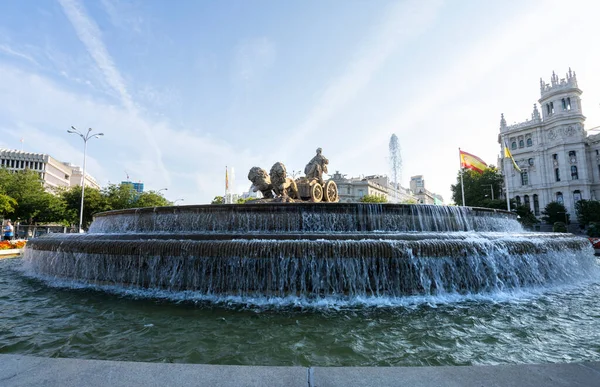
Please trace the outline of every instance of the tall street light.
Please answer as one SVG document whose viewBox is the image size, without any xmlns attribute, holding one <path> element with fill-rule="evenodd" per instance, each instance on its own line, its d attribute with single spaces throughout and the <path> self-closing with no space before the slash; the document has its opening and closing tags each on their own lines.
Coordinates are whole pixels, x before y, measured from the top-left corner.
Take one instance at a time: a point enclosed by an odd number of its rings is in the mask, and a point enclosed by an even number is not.
<svg viewBox="0 0 600 387">
<path fill-rule="evenodd" d="M 157 192 L 157 194 L 160 194 L 161 191 L 165 191 L 169 189 L 167 188 L 161 188 L 163 189 L 159 189 Z"/>
<path fill-rule="evenodd" d="M 104 135 L 103 133 L 91 134 L 92 128 L 89 128 L 87 132 L 84 134 L 79 131 L 73 126 L 70 127 L 72 128 L 66 131 L 71 134 L 76 134 L 80 136 L 84 142 L 84 150 L 83 165 L 81 185 L 82 189 L 81 195 L 80 214 L 79 226 L 78 230 L 80 234 L 82 232 L 83 210 L 84 201 L 85 185 L 86 158 L 87 141 L 93 138 L 97 138 Z"/>
<path fill-rule="evenodd" d="M 177 205 L 175 204 L 180 201 L 184 201 L 184 199 L 180 198 L 182 199 L 176 199 L 173 203 L 173 205 Z"/>
</svg>

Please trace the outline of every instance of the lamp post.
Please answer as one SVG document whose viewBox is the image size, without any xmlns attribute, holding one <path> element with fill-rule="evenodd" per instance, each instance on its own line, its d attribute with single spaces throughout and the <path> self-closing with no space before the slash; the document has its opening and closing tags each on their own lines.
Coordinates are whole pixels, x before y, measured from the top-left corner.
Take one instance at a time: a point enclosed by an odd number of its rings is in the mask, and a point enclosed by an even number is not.
<svg viewBox="0 0 600 387">
<path fill-rule="evenodd" d="M 483 184 L 480 186 L 489 187 L 490 187 L 491 193 L 491 200 L 494 200 L 494 192 L 493 185 L 491 184 Z"/>
<path fill-rule="evenodd" d="M 163 189 L 159 189 L 157 192 L 157 194 L 160 194 L 161 191 L 165 191 L 169 189 L 167 188 L 161 188 Z"/>
<path fill-rule="evenodd" d="M 176 199 L 173 203 L 173 205 L 177 205 L 175 204 L 179 201 L 184 201 L 184 199 L 182 198 L 180 199 Z"/>
<path fill-rule="evenodd" d="M 83 210 L 84 201 L 85 185 L 86 156 L 87 141 L 93 138 L 97 138 L 104 135 L 103 133 L 91 134 L 92 128 L 89 128 L 87 132 L 84 134 L 79 131 L 73 126 L 70 127 L 72 128 L 66 131 L 71 134 L 76 134 L 80 136 L 84 142 L 84 150 L 83 165 L 81 185 L 82 187 L 81 197 L 79 226 L 78 230 L 80 234 L 82 232 Z"/>
</svg>

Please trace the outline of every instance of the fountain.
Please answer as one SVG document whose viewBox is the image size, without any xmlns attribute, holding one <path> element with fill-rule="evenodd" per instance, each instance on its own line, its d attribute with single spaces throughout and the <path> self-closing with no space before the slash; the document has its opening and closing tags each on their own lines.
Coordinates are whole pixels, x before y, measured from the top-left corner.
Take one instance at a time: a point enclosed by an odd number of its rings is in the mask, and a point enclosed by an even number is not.
<svg viewBox="0 0 600 387">
<path fill-rule="evenodd" d="M 307 168 L 311 176 L 294 181 L 285 177 L 283 164 L 274 166 L 271 176 L 256 166 L 250 173 L 257 190 L 266 191 L 265 199 L 240 205 L 206 205 L 132 209 L 97 213 L 87 234 L 52 234 L 29 241 L 22 260 L 0 262 L 0 300 L 7 329 L 0 332 L 0 351 L 20 354 L 122 360 L 226 364 L 327 366 L 384 365 L 456 365 L 579 361 L 599 360 L 597 345 L 600 339 L 600 308 L 599 267 L 588 240 L 568 234 L 524 232 L 513 213 L 489 209 L 446 206 L 346 203 L 336 202 L 338 188 L 321 179 L 322 168 Z"/>
</svg>

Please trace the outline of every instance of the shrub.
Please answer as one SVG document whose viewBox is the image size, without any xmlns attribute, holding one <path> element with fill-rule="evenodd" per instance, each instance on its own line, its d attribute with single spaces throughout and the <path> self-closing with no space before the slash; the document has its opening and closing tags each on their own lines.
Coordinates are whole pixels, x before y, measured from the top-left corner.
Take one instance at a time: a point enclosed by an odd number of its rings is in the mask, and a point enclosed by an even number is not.
<svg viewBox="0 0 600 387">
<path fill-rule="evenodd" d="M 600 222 L 596 222 L 594 223 L 590 223 L 589 227 L 588 225 L 587 235 L 590 237 L 600 237 Z"/>
<path fill-rule="evenodd" d="M 567 228 L 565 223 L 563 222 L 555 222 L 553 226 L 553 232 L 558 232 L 565 233 L 567 232 Z"/>
</svg>

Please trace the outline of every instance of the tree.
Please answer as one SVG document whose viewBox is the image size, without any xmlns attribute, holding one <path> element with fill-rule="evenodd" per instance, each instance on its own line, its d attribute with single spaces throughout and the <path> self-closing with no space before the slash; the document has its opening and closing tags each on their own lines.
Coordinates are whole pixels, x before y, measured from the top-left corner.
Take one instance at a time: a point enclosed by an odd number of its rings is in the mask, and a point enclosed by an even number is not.
<svg viewBox="0 0 600 387">
<path fill-rule="evenodd" d="M 222 196 L 214 196 L 216 197 L 212 200 L 211 204 L 224 204 L 224 197 Z"/>
<path fill-rule="evenodd" d="M 108 210 L 114 210 L 132 208 L 138 207 L 135 204 L 140 194 L 134 189 L 132 184 L 111 184 L 101 190 L 102 194 L 106 199 Z"/>
<path fill-rule="evenodd" d="M 386 197 L 382 196 L 372 195 L 365 195 L 361 197 L 360 202 L 365 203 L 386 203 L 387 201 Z"/>
<path fill-rule="evenodd" d="M 0 193 L 0 215 L 6 216 L 12 214 L 15 210 L 17 203 L 15 199 L 7 195 Z"/>
<path fill-rule="evenodd" d="M 156 207 L 167 206 L 171 203 L 159 193 L 154 191 L 147 191 L 149 192 L 144 192 L 139 195 L 134 203 L 136 207 Z"/>
<path fill-rule="evenodd" d="M 518 205 L 514 207 L 511 204 L 511 208 L 514 208 L 515 211 L 519 218 L 518 219 L 521 224 L 526 227 L 531 228 L 535 224 L 539 223 L 539 221 L 529 207 L 525 205 Z"/>
<path fill-rule="evenodd" d="M 256 200 L 256 198 L 250 197 L 248 198 L 238 198 L 236 202 L 236 204 L 243 204 L 251 201 Z"/>
<path fill-rule="evenodd" d="M 0 171 L 0 191 L 12 198 L 15 202 L 10 202 L 14 210 L 11 214 L 14 218 L 32 224 L 36 222 L 62 222 L 64 219 L 64 205 L 59 197 L 49 192 L 45 189 L 38 173 L 30 170 L 24 170 L 11 172 L 3 168 Z"/>
<path fill-rule="evenodd" d="M 561 203 L 554 201 L 549 203 L 542 212 L 543 217 L 542 218 L 543 221 L 549 224 L 553 224 L 557 222 L 564 222 L 565 224 L 569 224 L 569 215 L 566 210 L 565 206 Z"/>
<path fill-rule="evenodd" d="M 83 218 L 82 227 L 86 230 L 93 219 L 93 215 L 99 212 L 106 211 L 108 208 L 108 204 L 105 196 L 98 189 L 90 187 L 86 187 L 84 198 Z M 65 204 L 65 220 L 71 224 L 78 224 L 80 216 L 81 196 L 81 186 L 75 186 L 62 191 L 60 195 Z"/>
<path fill-rule="evenodd" d="M 588 200 L 580 200 L 576 202 L 575 206 L 577 218 L 580 225 L 585 226 L 593 222 L 600 222 L 600 201 Z"/>
<path fill-rule="evenodd" d="M 471 170 L 465 170 L 463 175 L 465 202 L 465 206 L 475 207 L 498 208 L 501 203 L 505 203 L 499 208 L 506 209 L 506 203 L 500 199 L 501 189 L 503 182 L 502 174 L 495 167 L 490 166 L 481 173 Z M 458 205 L 462 205 L 462 198 L 461 181 L 460 174 L 460 170 L 457 175 L 457 183 L 451 186 L 452 196 L 453 201 Z"/>
</svg>

